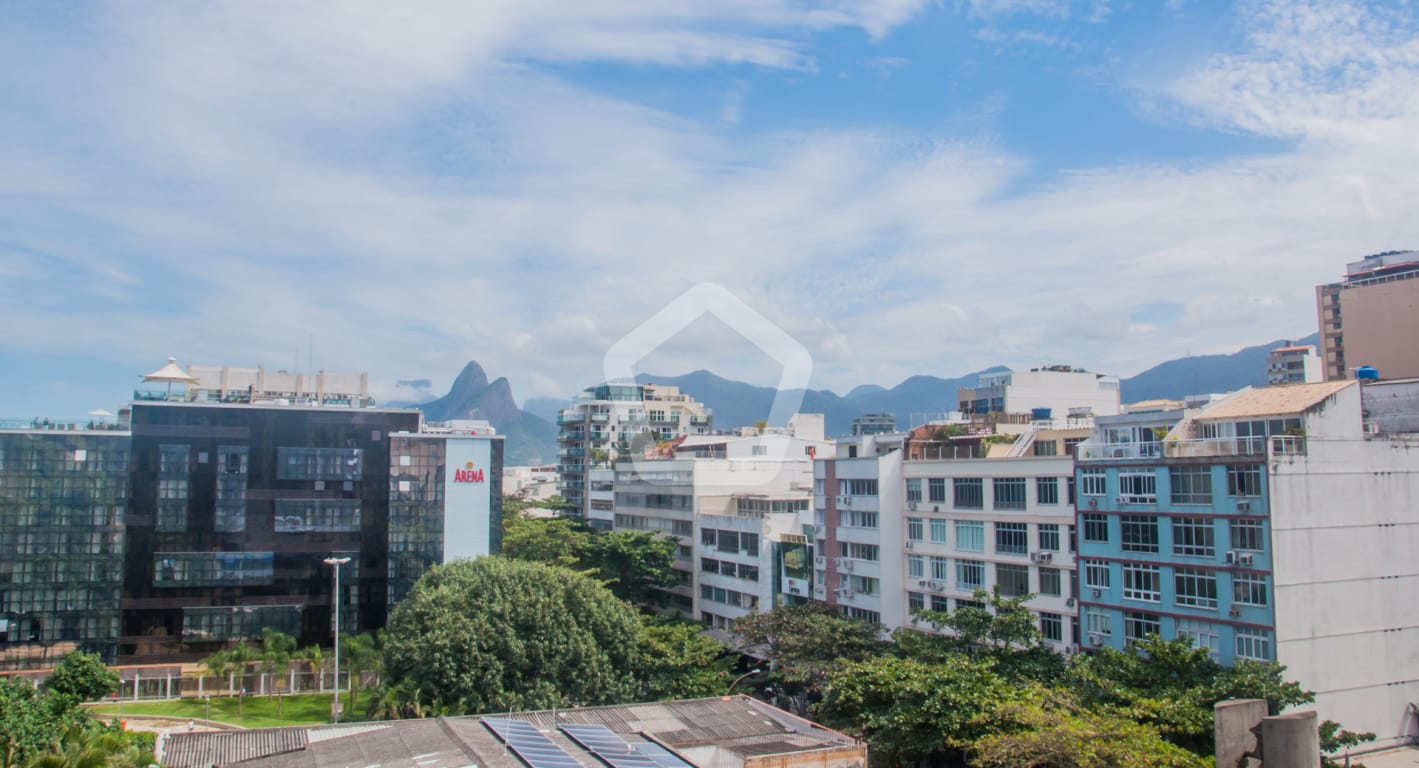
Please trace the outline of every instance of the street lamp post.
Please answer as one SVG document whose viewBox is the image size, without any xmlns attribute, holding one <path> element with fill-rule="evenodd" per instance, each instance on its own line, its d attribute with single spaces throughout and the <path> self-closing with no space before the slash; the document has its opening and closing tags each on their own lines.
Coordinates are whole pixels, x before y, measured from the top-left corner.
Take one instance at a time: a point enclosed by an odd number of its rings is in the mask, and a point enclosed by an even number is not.
<svg viewBox="0 0 1419 768">
<path fill-rule="evenodd" d="M 740 676 L 733 681 L 726 691 L 726 695 L 732 692 L 735 687 L 742 681 L 747 678 L 761 673 L 761 668 L 755 668 Z"/>
<path fill-rule="evenodd" d="M 340 619 L 340 567 L 349 562 L 351 558 L 347 557 L 330 557 L 323 560 L 326 565 L 333 566 L 333 587 L 332 600 L 334 608 L 333 620 L 334 628 L 334 666 L 335 670 L 334 691 L 334 697 L 332 703 L 332 714 L 333 722 L 338 724 L 340 703 L 339 674 L 340 670 L 339 663 L 340 655 L 339 641 Z"/>
</svg>

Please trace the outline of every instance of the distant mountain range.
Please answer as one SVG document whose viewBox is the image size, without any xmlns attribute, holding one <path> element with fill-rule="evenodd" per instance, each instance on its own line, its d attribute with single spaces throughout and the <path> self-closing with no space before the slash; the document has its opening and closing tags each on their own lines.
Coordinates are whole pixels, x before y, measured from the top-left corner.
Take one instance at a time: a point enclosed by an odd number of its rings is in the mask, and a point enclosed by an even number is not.
<svg viewBox="0 0 1419 768">
<path fill-rule="evenodd" d="M 501 378 L 489 383 L 482 367 L 471 361 L 460 374 L 446 396 L 417 405 L 431 421 L 464 418 L 486 419 L 507 438 L 505 464 L 550 463 L 556 459 L 556 414 L 570 402 L 553 398 L 530 398 L 521 410 L 516 406 L 508 380 Z M 888 389 L 877 385 L 860 385 L 843 397 L 827 390 L 804 390 L 800 412 L 824 414 L 828 435 L 850 434 L 852 418 L 867 413 L 892 413 L 901 429 L 956 408 L 957 388 L 975 386 L 982 374 L 1008 370 L 1001 365 L 949 379 L 918 374 Z M 1123 402 L 1157 399 L 1179 399 L 1187 395 L 1226 391 L 1265 384 L 1268 352 L 1289 342 L 1279 340 L 1224 355 L 1191 356 L 1168 361 L 1121 381 Z M 677 376 L 641 375 L 639 382 L 674 385 L 712 409 L 716 428 L 748 426 L 768 416 L 776 389 L 722 378 L 709 371 L 701 370 Z M 1316 345 L 1318 336 L 1314 335 L 1288 343 Z"/>
</svg>

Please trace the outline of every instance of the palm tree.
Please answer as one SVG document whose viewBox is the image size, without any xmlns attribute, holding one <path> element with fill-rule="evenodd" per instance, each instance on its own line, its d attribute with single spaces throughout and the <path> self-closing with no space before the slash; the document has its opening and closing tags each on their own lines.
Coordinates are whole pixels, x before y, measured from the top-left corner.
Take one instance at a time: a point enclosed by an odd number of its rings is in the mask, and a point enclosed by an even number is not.
<svg viewBox="0 0 1419 768">
<path fill-rule="evenodd" d="M 153 753 L 140 747 L 124 733 L 109 729 L 84 729 L 69 732 L 64 739 L 62 750 L 37 755 L 25 764 L 26 768 L 144 768 L 157 762 Z"/>
<path fill-rule="evenodd" d="M 384 630 L 376 630 L 375 632 L 362 634 L 348 640 L 343 646 L 349 660 L 349 679 L 350 691 L 348 708 L 354 710 L 362 683 L 363 672 L 374 672 L 376 684 L 382 673 L 382 649 L 384 641 Z"/>
<path fill-rule="evenodd" d="M 327 656 L 321 646 L 314 644 L 300 652 L 300 658 L 307 663 L 312 675 L 312 692 L 318 692 L 321 687 L 320 682 Z"/>
<path fill-rule="evenodd" d="M 296 644 L 295 638 L 265 626 L 262 631 L 262 642 L 260 650 L 260 657 L 263 669 L 272 678 L 268 698 L 276 695 L 277 690 L 285 687 L 286 674 L 289 670 L 291 654 Z M 277 702 L 278 716 L 282 715 L 284 698 L 278 698 Z M 278 670 L 282 673 L 278 676 L 273 673 Z"/>
<path fill-rule="evenodd" d="M 201 665 L 212 675 L 223 681 L 227 682 L 228 692 L 231 693 L 230 674 L 233 670 L 234 661 L 233 654 L 229 651 L 224 650 L 215 652 L 201 660 Z"/>
</svg>

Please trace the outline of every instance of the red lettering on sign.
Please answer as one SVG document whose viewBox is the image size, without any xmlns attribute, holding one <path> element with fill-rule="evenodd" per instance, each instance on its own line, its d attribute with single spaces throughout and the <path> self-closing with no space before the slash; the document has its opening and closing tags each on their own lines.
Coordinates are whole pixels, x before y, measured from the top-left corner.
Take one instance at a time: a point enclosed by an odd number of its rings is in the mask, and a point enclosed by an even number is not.
<svg viewBox="0 0 1419 768">
<path fill-rule="evenodd" d="M 480 468 L 471 470 L 455 469 L 454 481 L 458 483 L 481 483 L 485 481 L 485 477 L 484 470 Z"/>
</svg>

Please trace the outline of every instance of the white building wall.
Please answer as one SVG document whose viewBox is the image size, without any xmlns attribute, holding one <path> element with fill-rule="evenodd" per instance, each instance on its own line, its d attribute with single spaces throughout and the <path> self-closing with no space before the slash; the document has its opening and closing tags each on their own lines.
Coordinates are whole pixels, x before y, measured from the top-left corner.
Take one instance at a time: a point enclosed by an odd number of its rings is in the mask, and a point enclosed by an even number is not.
<svg viewBox="0 0 1419 768">
<path fill-rule="evenodd" d="M 1028 413 L 1035 408 L 1051 408 L 1052 416 L 1063 417 L 1073 408 L 1089 408 L 1094 416 L 1115 415 L 1121 412 L 1119 380 L 1113 376 L 1100 376 L 1094 373 L 1050 371 L 1011 371 L 1011 384 L 1006 387 L 1005 402 L 1006 411 L 1012 413 Z"/>
<path fill-rule="evenodd" d="M 1334 719 L 1353 730 L 1374 731 L 1382 742 L 1415 733 L 1416 723 L 1408 706 L 1419 699 L 1419 571 L 1415 565 L 1419 542 L 1419 441 L 1376 439 L 1332 440 L 1312 422 L 1308 424 L 1307 454 L 1274 459 L 1271 468 L 1271 515 L 1278 661 L 1288 667 L 1288 675 L 1318 695 L 1315 706 L 1322 719 Z M 1331 409 L 1332 421 L 1349 409 Z"/>
</svg>

